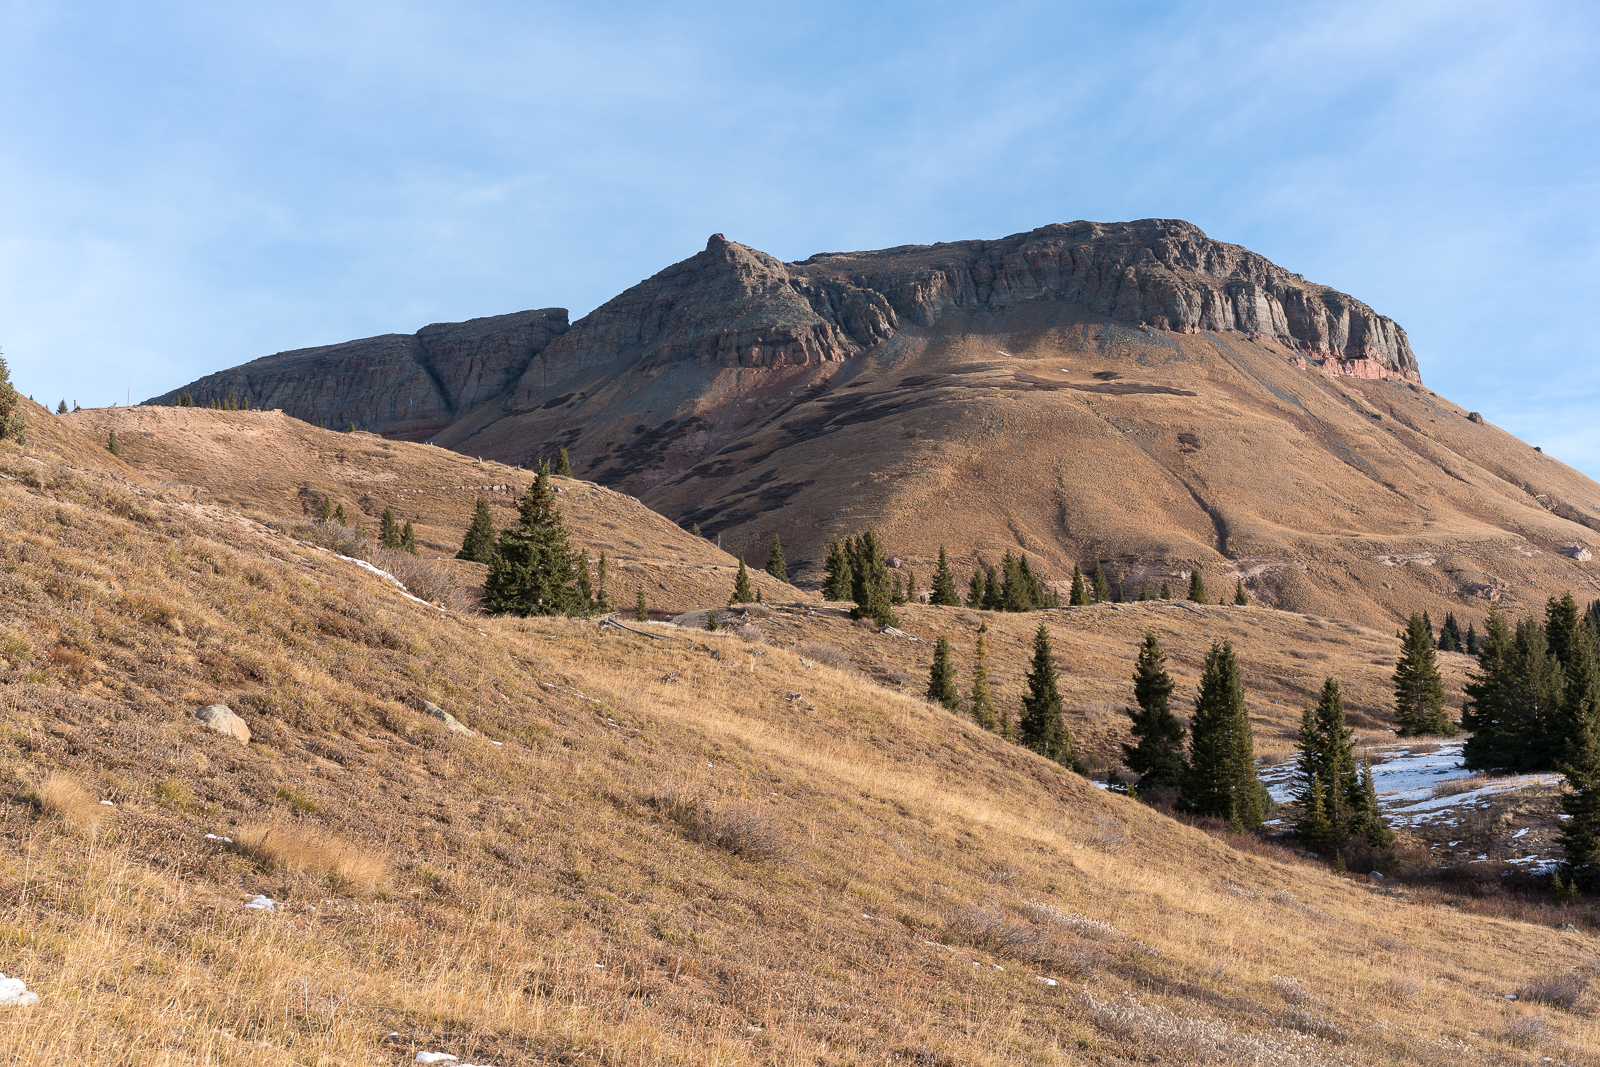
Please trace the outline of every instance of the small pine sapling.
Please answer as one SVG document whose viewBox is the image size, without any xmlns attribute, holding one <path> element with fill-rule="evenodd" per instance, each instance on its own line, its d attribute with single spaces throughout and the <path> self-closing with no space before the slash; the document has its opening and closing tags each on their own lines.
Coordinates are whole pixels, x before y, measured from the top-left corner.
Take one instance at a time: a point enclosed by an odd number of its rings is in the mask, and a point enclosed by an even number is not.
<svg viewBox="0 0 1600 1067">
<path fill-rule="evenodd" d="M 597 565 L 597 575 L 596 606 L 600 612 L 609 612 L 613 610 L 613 606 L 610 601 L 607 586 L 609 563 L 606 553 L 602 549 Z"/>
<path fill-rule="evenodd" d="M 1080 566 L 1075 562 L 1073 572 L 1069 601 L 1070 606 L 1085 606 L 1090 603 L 1088 590 Z"/>
<path fill-rule="evenodd" d="M 552 475 L 571 478 L 573 476 L 572 469 L 567 449 L 562 448 L 558 451 L 558 455 L 552 473 Z"/>
<path fill-rule="evenodd" d="M 404 524 L 401 536 L 401 549 L 413 555 L 418 555 L 418 545 L 416 539 L 414 527 L 411 521 L 407 520 Z"/>
<path fill-rule="evenodd" d="M 1149 584 L 1148 580 L 1141 582 L 1139 597 L 1139 602 L 1147 602 L 1151 600 Z"/>
<path fill-rule="evenodd" d="M 980 624 L 977 636 L 970 703 L 970 713 L 975 722 L 984 729 L 994 731 L 999 727 L 991 691 L 987 668 L 985 636 L 987 632 L 986 624 Z M 1008 715 L 1004 735 L 1010 739 L 1009 717 Z"/>
<path fill-rule="evenodd" d="M 769 557 L 765 569 L 769 575 L 782 582 L 787 582 L 786 562 L 779 536 L 775 533 L 769 552 Z"/>
<path fill-rule="evenodd" d="M 120 457 L 121 453 L 115 432 L 116 431 L 112 430 L 108 432 L 107 450 L 112 454 Z"/>
<path fill-rule="evenodd" d="M 740 557 L 739 568 L 736 577 L 735 587 L 729 602 L 731 604 L 738 604 L 754 602 L 755 598 L 747 568 L 743 557 Z"/>
<path fill-rule="evenodd" d="M 639 621 L 648 621 L 649 617 L 649 611 L 644 587 L 641 583 L 637 588 L 636 604 L 635 609 L 635 618 Z"/>
<path fill-rule="evenodd" d="M 953 712 L 960 711 L 961 704 L 955 681 L 955 671 L 951 658 L 951 647 L 947 638 L 941 635 L 936 642 L 933 661 L 930 671 L 930 679 L 926 694 L 927 699 L 940 705 Z"/>
<path fill-rule="evenodd" d="M 1172 599 L 1172 595 L 1169 581 L 1163 580 L 1160 589 L 1159 597 L 1163 600 L 1168 600 Z"/>
<path fill-rule="evenodd" d="M 380 541 L 383 547 L 389 549 L 398 549 L 401 545 L 401 530 L 392 507 L 386 507 L 382 513 L 380 521 Z"/>
<path fill-rule="evenodd" d="M 708 631 L 715 632 L 721 630 L 721 625 L 718 613 L 716 609 L 712 609 L 706 617 L 705 628 Z"/>
<path fill-rule="evenodd" d="M 59 404 L 56 413 L 59 414 L 64 414 L 68 413 L 67 401 L 63 398 Z"/>
<path fill-rule="evenodd" d="M 1242 578 L 1236 579 L 1236 586 L 1233 603 L 1237 606 L 1248 606 L 1249 602 L 1249 598 L 1243 585 Z"/>
</svg>

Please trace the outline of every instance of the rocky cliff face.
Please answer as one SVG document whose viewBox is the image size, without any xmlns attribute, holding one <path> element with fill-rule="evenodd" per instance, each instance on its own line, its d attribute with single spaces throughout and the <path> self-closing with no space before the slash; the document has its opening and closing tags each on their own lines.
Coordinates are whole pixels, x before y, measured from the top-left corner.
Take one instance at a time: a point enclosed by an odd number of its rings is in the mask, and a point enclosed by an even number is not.
<svg viewBox="0 0 1600 1067">
<path fill-rule="evenodd" d="M 351 425 L 406 439 L 424 440 L 485 402 L 506 395 L 526 371 L 532 359 L 568 328 L 566 310 L 555 308 L 428 326 L 413 335 L 393 334 L 272 355 L 206 377 L 145 402 L 168 406 L 188 392 L 200 406 L 232 395 L 258 408 L 280 408 L 296 418 L 337 429 Z"/>
<path fill-rule="evenodd" d="M 568 328 L 566 312 L 556 308 L 426 327 L 414 335 L 391 335 L 270 356 L 197 381 L 149 401 L 170 404 L 184 391 L 201 403 L 231 393 L 329 427 L 356 426 L 418 440 L 442 433 L 450 443 L 481 431 L 499 415 L 550 407 L 567 384 L 586 390 L 601 377 L 623 374 L 659 375 L 669 368 L 791 368 L 851 361 L 906 330 L 932 330 L 947 316 L 1054 306 L 1080 317 L 1173 333 L 1225 332 L 1278 341 L 1328 374 L 1421 381 L 1403 329 L 1353 297 L 1307 281 L 1236 245 L 1217 242 L 1182 220 L 1147 220 L 1115 224 L 1075 222 L 992 240 L 820 255 L 790 264 L 714 234 L 703 251 L 627 290 Z"/>
</svg>

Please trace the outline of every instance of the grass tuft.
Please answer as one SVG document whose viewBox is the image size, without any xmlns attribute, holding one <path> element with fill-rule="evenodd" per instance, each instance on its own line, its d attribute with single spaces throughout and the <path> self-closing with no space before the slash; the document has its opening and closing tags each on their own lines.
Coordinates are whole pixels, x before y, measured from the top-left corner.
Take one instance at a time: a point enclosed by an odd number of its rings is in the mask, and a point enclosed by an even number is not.
<svg viewBox="0 0 1600 1067">
<path fill-rule="evenodd" d="M 59 818 L 71 829 L 93 831 L 105 817 L 109 809 L 101 804 L 74 779 L 62 773 L 51 773 L 34 792 L 35 799 L 41 811 Z"/>
<path fill-rule="evenodd" d="M 388 879 L 388 865 L 380 858 L 367 853 L 332 833 L 296 823 L 274 822 L 250 824 L 239 828 L 233 835 L 236 848 L 270 868 L 284 871 L 307 872 L 322 875 L 337 889 L 376 892 Z"/>
</svg>

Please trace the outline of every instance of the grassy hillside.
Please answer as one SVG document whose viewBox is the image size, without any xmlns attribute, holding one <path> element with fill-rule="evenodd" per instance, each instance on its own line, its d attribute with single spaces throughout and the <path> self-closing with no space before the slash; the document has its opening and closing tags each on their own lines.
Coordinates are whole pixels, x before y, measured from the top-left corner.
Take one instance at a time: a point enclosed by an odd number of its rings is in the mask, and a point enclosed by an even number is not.
<svg viewBox="0 0 1600 1067">
<path fill-rule="evenodd" d="M 1206 833 L 1087 783 L 861 671 L 759 629 L 712 634 L 652 623 L 642 635 L 583 620 L 485 620 L 411 601 L 385 579 L 180 489 L 7 450 L 0 454 L 0 764 L 1 968 L 43 995 L 38 1007 L 0 1010 L 0 1059 L 21 1063 L 402 1063 L 429 1049 L 475 1063 L 1380 1063 L 1583 1062 L 1600 1040 L 1592 1018 L 1559 1003 L 1594 958 L 1591 936 L 1429 904 L 1418 894 L 1377 891 L 1268 845 Z M 233 707 L 253 731 L 248 745 L 204 729 L 192 711 L 218 701 Z M 1074 673 L 1125 677 L 1116 638 Z M 422 703 L 445 709 L 479 735 L 451 733 Z M 1504 999 L 1554 977 L 1542 1000 Z M 1265 660 L 1247 621 L 1238 642 Z"/>
</svg>

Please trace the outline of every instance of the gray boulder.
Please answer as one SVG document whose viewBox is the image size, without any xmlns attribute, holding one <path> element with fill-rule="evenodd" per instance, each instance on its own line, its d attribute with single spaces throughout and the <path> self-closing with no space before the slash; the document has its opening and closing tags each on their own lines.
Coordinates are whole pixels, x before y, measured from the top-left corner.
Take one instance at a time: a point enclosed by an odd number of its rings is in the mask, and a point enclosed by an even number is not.
<svg viewBox="0 0 1600 1067">
<path fill-rule="evenodd" d="M 193 716 L 211 730 L 245 744 L 251 740 L 251 731 L 242 719 L 224 705 L 217 704 L 198 708 Z"/>
<path fill-rule="evenodd" d="M 463 724 L 448 712 L 430 701 L 423 700 L 423 708 L 428 714 L 443 723 L 450 731 L 476 737 L 476 732 Z"/>
</svg>

